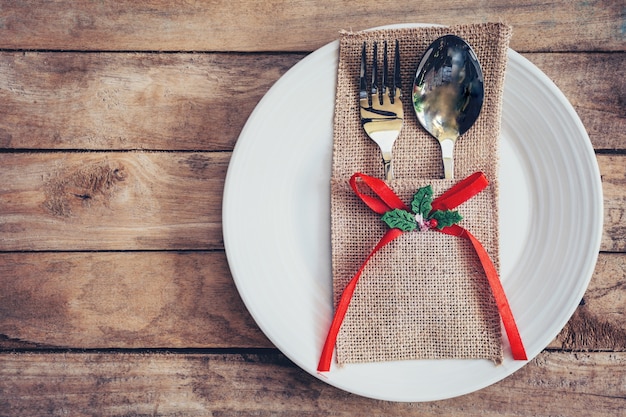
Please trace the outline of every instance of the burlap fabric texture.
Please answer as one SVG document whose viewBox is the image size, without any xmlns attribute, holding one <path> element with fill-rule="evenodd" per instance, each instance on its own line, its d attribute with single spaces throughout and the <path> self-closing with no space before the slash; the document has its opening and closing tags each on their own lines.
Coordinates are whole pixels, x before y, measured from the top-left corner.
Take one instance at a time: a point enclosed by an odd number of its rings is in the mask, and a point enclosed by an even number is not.
<svg viewBox="0 0 626 417">
<path fill-rule="evenodd" d="M 463 217 L 461 224 L 481 241 L 499 270 L 498 181 L 498 162 L 502 93 L 511 28 L 498 22 L 463 26 L 390 29 L 341 34 L 335 112 L 331 196 L 332 259 L 334 298 L 336 304 L 346 285 L 388 228 L 379 217 L 355 196 L 348 183 L 349 178 L 356 172 L 382 178 L 382 163 L 379 149 L 361 128 L 358 99 L 358 80 L 363 42 L 386 41 L 392 46 L 397 38 L 400 43 L 403 100 L 405 116 L 403 129 L 394 146 L 395 179 L 387 183 L 408 205 L 419 187 L 432 184 L 436 197 L 458 181 L 477 171 L 483 171 L 491 184 L 478 195 L 457 208 Z M 339 333 L 336 345 L 337 364 L 416 359 L 473 358 L 489 359 L 496 363 L 502 362 L 501 320 L 482 268 L 469 241 L 433 231 L 405 233 L 378 252 L 366 266 L 355 292 Z M 484 73 L 485 99 L 481 113 L 475 125 L 457 141 L 455 151 L 455 179 L 444 180 L 439 144 L 419 125 L 411 104 L 411 88 L 420 57 L 433 40 L 446 34 L 455 34 L 465 39 L 476 53 Z"/>
</svg>

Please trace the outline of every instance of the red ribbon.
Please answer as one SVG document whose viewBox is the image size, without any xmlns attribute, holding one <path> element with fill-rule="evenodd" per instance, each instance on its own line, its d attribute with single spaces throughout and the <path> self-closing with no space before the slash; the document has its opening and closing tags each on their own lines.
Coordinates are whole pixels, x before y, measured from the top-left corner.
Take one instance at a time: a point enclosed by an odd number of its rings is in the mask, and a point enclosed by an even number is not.
<svg viewBox="0 0 626 417">
<path fill-rule="evenodd" d="M 453 225 L 439 229 L 434 229 L 443 233 L 463 238 L 470 241 L 481 263 L 490 286 L 511 347 L 514 360 L 527 360 L 527 356 L 515 321 L 496 269 L 483 245 L 467 230 L 457 225 Z M 321 372 L 329 371 L 333 353 L 340 328 L 348 308 L 358 281 L 366 265 L 373 255 L 386 245 L 404 233 L 398 229 L 389 229 L 367 257 L 342 293 L 333 318 L 321 355 L 317 370 Z M 350 185 L 358 197 L 375 212 L 379 214 L 395 209 L 409 210 L 399 197 L 382 180 L 359 173 L 355 173 L 350 180 Z M 456 184 L 432 202 L 432 210 L 451 210 L 474 196 L 488 186 L 488 180 L 482 172 L 476 172 Z M 372 196 L 359 191 L 358 180 L 362 181 L 376 196 Z"/>
</svg>

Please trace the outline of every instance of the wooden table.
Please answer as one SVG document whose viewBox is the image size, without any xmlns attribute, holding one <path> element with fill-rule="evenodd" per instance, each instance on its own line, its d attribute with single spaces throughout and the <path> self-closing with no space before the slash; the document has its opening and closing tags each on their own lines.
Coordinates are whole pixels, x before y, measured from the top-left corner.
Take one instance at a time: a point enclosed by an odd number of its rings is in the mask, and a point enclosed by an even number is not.
<svg viewBox="0 0 626 417">
<path fill-rule="evenodd" d="M 315 416 L 319 415 L 416 416 L 455 415 L 484 416 L 626 416 L 626 89 L 626 27 L 623 1 L 470 1 L 424 0 L 417 2 L 330 1 L 131 1 L 103 2 L 80 0 L 69 5 L 58 1 L 0 1 L 0 416 L 217 416 L 254 415 Z M 601 250 L 593 278 L 581 305 L 561 334 L 534 360 L 508 378 L 478 392 L 445 401 L 408 404 L 370 400 L 335 389 L 301 370 L 272 346 L 253 321 L 236 291 L 225 257 L 221 227 L 221 205 L 225 173 L 239 133 L 255 105 L 278 78 L 311 51 L 337 38 L 339 31 L 403 22 L 463 23 L 502 20 L 515 27 L 511 45 L 552 78 L 574 106 L 588 130 L 602 174 L 605 222 Z"/>
</svg>

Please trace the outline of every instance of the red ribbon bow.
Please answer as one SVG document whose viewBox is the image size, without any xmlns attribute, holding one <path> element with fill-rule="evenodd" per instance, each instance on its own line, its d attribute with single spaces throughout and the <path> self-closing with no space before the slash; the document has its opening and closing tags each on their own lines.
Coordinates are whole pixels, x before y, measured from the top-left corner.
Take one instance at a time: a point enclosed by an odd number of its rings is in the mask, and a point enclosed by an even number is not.
<svg viewBox="0 0 626 417">
<path fill-rule="evenodd" d="M 527 360 L 527 356 L 515 321 L 496 269 L 482 244 L 468 231 L 457 224 L 439 229 L 434 229 L 443 233 L 460 237 L 470 241 L 478 257 L 483 268 L 490 286 L 511 347 L 514 360 Z M 371 252 L 343 291 L 336 309 L 321 355 L 317 370 L 321 372 L 329 371 L 337 336 L 359 279 L 367 263 L 376 252 L 402 234 L 401 230 L 393 228 L 388 230 Z M 355 173 L 350 180 L 350 185 L 358 197 L 375 212 L 382 215 L 388 211 L 395 209 L 409 210 L 399 197 L 382 180 L 360 173 Z M 476 172 L 456 184 L 432 202 L 432 210 L 451 210 L 474 196 L 488 186 L 488 180 L 482 172 Z M 376 196 L 370 196 L 359 191 L 357 180 L 361 180 Z"/>
</svg>

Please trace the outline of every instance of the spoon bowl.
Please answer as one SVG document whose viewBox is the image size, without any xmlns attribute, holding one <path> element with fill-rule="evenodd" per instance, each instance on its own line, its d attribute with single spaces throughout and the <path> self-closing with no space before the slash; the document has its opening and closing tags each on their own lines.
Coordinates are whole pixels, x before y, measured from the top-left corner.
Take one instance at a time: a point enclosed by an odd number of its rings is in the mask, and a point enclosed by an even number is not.
<svg viewBox="0 0 626 417">
<path fill-rule="evenodd" d="M 429 133 L 439 141 L 441 147 L 445 178 L 454 178 L 454 164 L 453 153 L 456 140 L 472 126 L 480 114 L 484 97 L 483 74 L 476 55 L 469 45 L 460 36 L 446 35 L 434 41 L 425 52 L 417 69 L 412 92 L 413 107 L 420 123 Z"/>
</svg>

